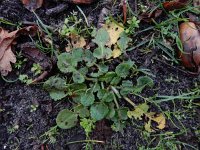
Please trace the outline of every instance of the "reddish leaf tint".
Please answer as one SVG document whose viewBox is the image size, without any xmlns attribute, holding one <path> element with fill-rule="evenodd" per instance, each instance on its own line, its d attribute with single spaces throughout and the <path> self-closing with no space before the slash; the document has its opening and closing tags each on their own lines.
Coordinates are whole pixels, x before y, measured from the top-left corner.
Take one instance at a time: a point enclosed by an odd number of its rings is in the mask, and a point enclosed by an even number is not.
<svg viewBox="0 0 200 150">
<path fill-rule="evenodd" d="M 156 10 L 150 13 L 145 12 L 140 15 L 139 14 L 139 19 L 146 22 L 151 22 L 153 18 L 154 19 L 155 19 L 159 17 L 159 15 L 160 17 L 163 11 L 160 9 L 156 9 Z"/>
<path fill-rule="evenodd" d="M 173 10 L 182 8 L 186 6 L 190 1 L 191 0 L 174 0 L 172 1 L 168 1 L 163 3 L 163 6 L 166 10 L 171 11 Z"/>
<path fill-rule="evenodd" d="M 31 10 L 35 10 L 41 7 L 43 3 L 43 0 L 21 0 L 22 2 L 28 10 L 33 11 Z"/>
<path fill-rule="evenodd" d="M 179 54 L 180 57 L 184 66 L 196 72 L 199 67 L 200 63 L 200 34 L 196 26 L 193 22 L 185 22 L 181 24 L 179 28 L 180 32 L 180 38 L 182 42 L 183 48 L 183 52 L 180 51 Z"/>
<path fill-rule="evenodd" d="M 75 4 L 90 4 L 94 2 L 94 0 L 70 0 Z"/>
<path fill-rule="evenodd" d="M 125 0 L 123 0 L 123 13 L 124 19 L 123 23 L 126 23 L 127 19 L 127 1 Z"/>
</svg>

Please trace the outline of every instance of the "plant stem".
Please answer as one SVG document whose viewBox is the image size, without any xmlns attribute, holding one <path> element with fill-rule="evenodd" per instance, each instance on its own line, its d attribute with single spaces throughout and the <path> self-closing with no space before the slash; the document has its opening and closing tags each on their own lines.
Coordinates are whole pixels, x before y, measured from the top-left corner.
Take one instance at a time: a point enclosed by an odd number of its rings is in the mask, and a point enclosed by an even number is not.
<svg viewBox="0 0 200 150">
<path fill-rule="evenodd" d="M 100 143 L 104 144 L 105 142 L 104 141 L 94 140 L 82 140 L 78 141 L 68 142 L 67 145 L 71 144 L 82 143 L 92 142 L 93 143 Z"/>
<path fill-rule="evenodd" d="M 132 102 L 128 97 L 124 97 L 125 100 L 134 107 L 136 106 L 135 103 Z"/>
</svg>

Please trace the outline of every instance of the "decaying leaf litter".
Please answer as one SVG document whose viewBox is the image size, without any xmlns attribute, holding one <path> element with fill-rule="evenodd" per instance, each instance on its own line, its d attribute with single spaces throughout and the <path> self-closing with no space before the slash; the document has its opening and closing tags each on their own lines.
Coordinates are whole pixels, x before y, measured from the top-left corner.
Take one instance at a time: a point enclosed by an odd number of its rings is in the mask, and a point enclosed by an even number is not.
<svg viewBox="0 0 200 150">
<path fill-rule="evenodd" d="M 152 76 L 150 79 L 145 79 L 145 76 L 140 81 L 138 77 L 137 86 L 132 85 L 132 83 L 127 81 L 123 81 L 129 74 L 139 74 L 148 75 L 150 74 L 145 74 L 143 69 L 137 68 L 133 61 L 128 60 L 124 62 L 119 64 L 121 58 L 120 57 L 124 53 L 126 54 L 125 50 L 130 46 L 131 42 L 135 42 L 132 39 L 125 35 L 121 34 L 124 27 L 128 33 L 136 27 L 132 28 L 125 28 L 123 24 L 112 22 L 103 24 L 102 28 L 97 31 L 96 35 L 94 34 L 92 42 L 96 43 L 98 47 L 94 45 L 88 44 L 89 39 L 88 39 L 77 34 L 72 34 L 65 37 L 69 39 L 68 43 L 63 50 L 67 50 L 69 53 L 65 55 L 70 57 L 74 61 L 72 64 L 73 67 L 80 67 L 75 65 L 78 59 L 82 58 L 77 55 L 82 50 L 76 50 L 70 54 L 70 49 L 73 48 L 84 48 L 88 54 L 88 49 L 94 49 L 93 54 L 94 58 L 83 60 L 90 68 L 93 64 L 96 58 L 97 60 L 102 59 L 106 59 L 120 58 L 114 66 L 116 67 L 113 72 L 107 69 L 103 64 L 99 64 L 94 68 L 96 71 L 91 73 L 89 72 L 92 77 L 98 77 L 101 82 L 106 82 L 106 84 L 112 84 L 105 89 L 100 90 L 101 92 L 94 93 L 94 97 L 97 93 L 97 97 L 105 101 L 106 102 L 100 104 L 96 103 L 93 106 L 94 98 L 90 92 L 86 92 L 85 96 L 81 100 L 81 104 L 87 107 L 92 105 L 90 109 L 91 117 L 96 120 L 100 120 L 105 117 L 108 113 L 108 109 L 113 110 L 113 104 L 109 103 L 110 107 L 106 106 L 112 97 L 107 92 L 113 91 L 112 93 L 116 95 L 119 99 L 123 98 L 127 100 L 126 94 L 132 93 L 137 96 L 133 98 L 140 99 L 142 95 L 140 95 L 144 88 L 152 87 L 151 80 Z M 198 46 L 196 41 L 198 41 L 198 34 L 197 30 L 193 30 L 188 24 L 192 24 L 186 22 L 185 29 L 183 33 L 181 31 L 184 25 L 180 25 L 180 39 L 183 45 L 183 49 L 177 48 L 177 53 L 179 53 L 184 65 L 192 71 L 194 72 L 198 72 Z M 147 130 L 149 132 L 155 132 L 156 128 L 161 129 L 165 128 L 166 124 L 165 118 L 167 117 L 167 113 L 164 115 L 156 111 L 148 112 L 149 102 L 147 98 L 144 98 L 145 102 L 142 105 L 140 101 L 137 105 L 137 107 L 134 103 L 134 109 L 131 114 L 136 115 L 138 113 L 140 119 L 142 119 L 143 123 L 146 122 L 142 128 Z M 28 52 L 24 56 L 29 58 L 34 62 L 36 57 L 36 63 L 38 63 L 42 66 L 44 64 L 43 68 L 45 72 L 46 71 L 51 72 L 53 57 L 48 54 L 44 54 L 38 51 L 38 47 L 32 52 L 30 44 L 26 45 L 25 43 L 24 50 Z M 49 88 L 50 90 L 50 96 L 53 92 L 53 96 L 52 98 L 56 97 L 56 100 L 66 97 L 67 91 L 63 91 L 62 86 L 66 86 L 63 78 L 56 78 L 58 79 L 52 77 L 53 80 L 48 80 L 51 84 L 47 86 L 47 92 Z M 81 83 L 88 80 L 83 77 L 85 70 L 83 69 L 79 70 L 75 70 L 71 68 L 68 68 L 68 64 L 65 69 L 62 71 L 60 67 L 61 72 L 73 72 L 73 82 L 77 83 Z M 127 106 L 122 109 L 118 109 L 114 110 L 114 115 L 118 114 L 120 118 L 124 121 L 127 117 L 122 115 L 127 113 L 127 107 L 131 108 L 131 105 L 124 104 Z M 40 7 L 41 0 L 35 3 L 37 4 L 27 4 L 30 2 L 23 3 L 30 6 L 26 7 L 32 11 Z M 125 17 L 127 15 L 126 8 L 123 4 L 121 15 L 123 13 L 124 20 L 128 19 Z M 123 124 L 118 124 L 114 121 L 116 126 L 112 126 L 112 130 L 118 130 L 120 126 L 123 127 Z M 120 89 L 116 88 L 114 85 L 121 81 L 121 79 L 116 76 L 121 76 L 122 80 L 122 86 L 119 83 Z M 84 122 L 89 123 L 85 120 L 82 120 L 81 125 L 85 130 L 86 133 L 88 126 L 84 126 Z M 77 113 L 84 110 L 78 109 L 74 109 L 73 114 L 77 117 Z M 69 96 L 70 99 L 76 97 L 77 92 L 73 93 L 73 91 Z M 135 71 L 131 71 L 127 70 L 127 67 L 134 67 Z M 64 115 L 64 119 L 71 124 L 70 119 Z M 151 126 L 151 122 L 157 122 L 156 126 L 152 128 Z M 101 34 L 106 35 L 107 38 L 101 40 Z M 190 36 L 191 32 L 188 31 L 189 35 L 187 35 L 187 30 L 191 30 L 195 33 Z M 150 20 L 154 19 L 155 16 L 149 15 Z M 113 78 L 114 76 L 114 80 L 110 82 L 108 78 Z M 183 73 L 190 74 L 190 72 L 186 70 Z M 193 67 L 188 67 L 186 64 L 187 63 Z M 82 116 L 83 118 L 88 117 L 79 115 L 80 119 Z M 75 36 L 78 40 L 78 42 L 74 40 Z M 188 52 L 190 54 L 185 54 L 184 51 Z M 155 17 L 159 17 L 158 12 Z M 187 61 L 183 60 L 186 56 Z M 130 111 L 128 116 L 131 118 Z M 142 106 L 146 107 L 144 111 Z M 60 126 L 59 122 L 57 121 L 58 126 Z M 113 31 L 117 28 L 117 32 Z M 110 41 L 110 37 L 114 37 Z M 113 113 L 108 115 L 111 117 Z M 42 144 L 41 148 L 45 147 Z M 189 40 L 194 38 L 196 40 Z M 9 54 L 4 53 L 5 56 Z M 137 62 L 136 58 L 133 60 Z M 50 63 L 45 64 L 46 61 Z M 182 7 L 185 7 L 185 3 Z M 182 36 L 186 34 L 186 37 Z M 95 86 L 92 88 L 96 88 L 96 84 Z M 69 87 L 73 90 L 73 87 Z M 70 111 L 72 117 L 72 111 Z M 72 120 L 75 119 L 73 116 Z M 188 4 L 188 2 L 183 2 Z M 172 9 L 177 9 L 176 7 Z M 127 20 L 129 21 L 128 25 L 131 21 Z M 170 42 L 168 40 L 168 45 Z M 13 44 L 18 44 L 17 42 Z M 171 66 L 169 64 L 167 67 Z M 63 80 L 60 84 L 59 82 Z M 57 120 L 60 118 L 58 116 Z M 9 48 L 10 53 L 11 49 Z M 82 53 L 85 55 L 85 52 Z M 54 87 L 50 88 L 53 85 Z M 43 39 L 42 35 L 40 35 Z M 13 63 L 15 62 L 13 59 Z M 97 87 L 97 91 L 99 90 Z M 120 91 L 120 95 L 118 95 Z M 59 62 L 59 56 L 58 59 Z"/>
</svg>

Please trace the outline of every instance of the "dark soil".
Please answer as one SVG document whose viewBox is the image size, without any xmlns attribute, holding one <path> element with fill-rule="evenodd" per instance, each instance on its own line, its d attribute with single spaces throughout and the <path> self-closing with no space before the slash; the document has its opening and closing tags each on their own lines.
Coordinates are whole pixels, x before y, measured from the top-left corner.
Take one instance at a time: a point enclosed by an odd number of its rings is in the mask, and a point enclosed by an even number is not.
<svg viewBox="0 0 200 150">
<path fill-rule="evenodd" d="M 54 150 L 67 150 L 65 149 L 75 150 L 84 149 L 84 144 L 77 144 L 67 145 L 67 142 L 81 140 L 85 139 L 84 131 L 79 127 L 68 130 L 59 130 L 55 143 L 44 143 L 44 138 L 40 137 L 52 127 L 55 126 L 55 118 L 59 111 L 66 107 L 70 107 L 70 103 L 65 101 L 57 102 L 52 101 L 47 92 L 42 89 L 41 85 L 33 86 L 27 86 L 19 82 L 11 83 L 7 83 L 0 78 L 0 111 L 0 134 L 0 150 L 41 150 L 45 149 Z M 177 95 L 181 91 L 187 92 L 187 89 L 191 89 L 195 88 L 195 83 L 199 83 L 199 78 L 195 76 L 192 76 L 180 66 L 171 66 L 162 58 L 157 56 L 162 53 L 158 50 L 154 50 L 151 54 L 145 55 L 138 49 L 128 53 L 128 57 L 135 61 L 138 66 L 148 68 L 155 75 L 154 79 L 155 89 L 147 90 L 144 92 L 143 96 L 153 96 L 154 92 L 160 95 Z M 141 128 L 142 122 L 131 121 L 122 133 L 112 132 L 109 121 L 104 120 L 98 123 L 93 133 L 91 139 L 102 140 L 106 142 L 105 144 L 95 144 L 94 149 L 111 149 L 115 150 L 119 149 L 128 150 L 134 150 L 139 149 L 139 147 L 147 148 L 154 147 L 162 140 L 162 137 L 157 135 L 160 133 L 154 133 L 154 136 L 145 135 L 144 129 Z M 174 124 L 169 120 L 167 122 L 166 129 L 159 134 L 164 134 L 168 131 L 174 133 L 174 138 L 169 138 L 169 144 L 171 140 L 186 143 L 198 149 L 200 140 L 196 131 L 199 130 L 200 118 L 200 111 L 197 107 L 189 109 L 189 112 L 185 111 L 185 107 L 188 106 L 188 102 L 180 101 L 175 102 L 164 102 L 159 105 L 163 111 L 173 112 L 174 110 L 182 112 L 180 120 L 174 117 L 172 117 Z M 15 23 L 19 23 L 36 22 L 36 16 L 23 7 L 19 0 L 0 0 L 0 17 Z M 60 27 L 67 15 L 73 10 L 77 10 L 76 6 L 67 3 L 68 8 L 58 14 L 47 15 L 45 14 L 47 10 L 64 3 L 56 0 L 52 0 L 52 2 L 46 2 L 44 6 L 36 11 L 36 12 L 44 23 L 55 28 Z M 92 22 L 97 25 L 97 19 L 100 12 L 103 7 L 107 6 L 107 4 L 99 3 L 98 9 L 93 10 L 98 4 L 93 4 L 89 6 L 81 6 L 87 16 L 94 18 Z M 11 31 L 13 31 L 16 27 L 9 26 L 4 24 L 0 24 L 3 27 Z M 178 144 L 180 149 L 192 149 L 188 146 L 183 146 L 182 144 Z M 38 105 L 38 107 L 35 111 L 31 112 L 31 105 Z M 136 103 L 141 103 L 141 99 L 137 97 L 134 97 Z M 171 77 L 178 81 L 165 81 Z M 161 111 L 152 106 L 151 111 Z M 184 126 L 187 131 L 184 133 L 179 133 L 184 130 Z M 116 7 L 116 13 L 121 11 Z M 154 138 L 155 138 L 151 144 L 150 141 Z M 140 37 L 138 37 L 138 41 L 141 41 Z"/>
</svg>

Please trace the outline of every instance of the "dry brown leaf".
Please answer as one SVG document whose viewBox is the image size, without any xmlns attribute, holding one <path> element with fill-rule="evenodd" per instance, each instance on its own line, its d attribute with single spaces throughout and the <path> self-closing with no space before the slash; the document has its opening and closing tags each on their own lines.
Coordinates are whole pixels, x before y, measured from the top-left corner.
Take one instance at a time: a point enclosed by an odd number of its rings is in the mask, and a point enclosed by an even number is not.
<svg viewBox="0 0 200 150">
<path fill-rule="evenodd" d="M 36 26 L 28 26 L 30 27 L 26 27 L 19 30 L 14 31 L 9 33 L 9 32 L 1 28 L 0 29 L 0 69 L 1 75 L 5 76 L 9 73 L 8 72 L 12 71 L 11 62 L 14 63 L 16 62 L 16 58 L 14 54 L 11 49 L 11 47 L 14 42 L 15 38 L 22 34 L 25 35 L 29 34 L 33 35 L 36 34 L 37 28 Z"/>
<path fill-rule="evenodd" d="M 187 4 L 191 1 L 189 0 L 174 0 L 172 1 L 168 1 L 163 3 L 163 6 L 166 10 L 171 11 L 176 9 L 180 9 L 186 6 L 187 6 Z"/>
<path fill-rule="evenodd" d="M 3 56 L 0 60 L 0 71 L 3 76 L 5 76 L 9 73 L 8 72 L 12 71 L 11 62 L 14 63 L 16 62 L 16 58 L 14 54 L 11 49 L 11 46 L 9 46 L 5 51 L 4 55 Z"/>
<path fill-rule="evenodd" d="M 183 65 L 187 68 L 191 69 L 193 71 L 197 71 L 198 68 L 200 64 L 200 34 L 196 26 L 193 22 L 185 22 L 179 25 L 180 38 L 183 46 L 183 50 L 179 50 L 179 55 L 182 61 Z"/>
<path fill-rule="evenodd" d="M 114 44 L 116 44 L 120 36 L 120 35 L 124 30 L 124 28 L 112 22 L 108 24 L 106 24 L 103 26 L 107 31 L 110 37 L 110 41 L 106 44 L 110 47 Z"/>
<path fill-rule="evenodd" d="M 31 11 L 34 10 L 35 10 L 41 7 L 43 3 L 43 0 L 21 0 L 22 2 L 25 6 L 25 8 L 26 8 Z"/>
</svg>

